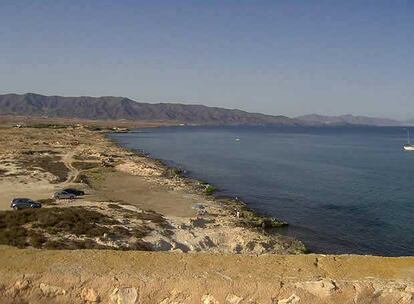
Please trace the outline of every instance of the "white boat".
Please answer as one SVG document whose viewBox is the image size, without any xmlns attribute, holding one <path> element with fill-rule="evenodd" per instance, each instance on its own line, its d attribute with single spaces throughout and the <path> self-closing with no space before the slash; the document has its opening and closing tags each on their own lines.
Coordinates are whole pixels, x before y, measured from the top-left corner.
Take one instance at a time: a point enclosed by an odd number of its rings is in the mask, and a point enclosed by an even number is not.
<svg viewBox="0 0 414 304">
<path fill-rule="evenodd" d="M 405 144 L 407 145 L 403 145 L 405 146 L 403 147 L 405 151 L 414 151 L 414 145 L 410 144 Z"/>
<path fill-rule="evenodd" d="M 403 146 L 403 149 L 406 151 L 414 151 L 414 144 L 411 144 L 410 139 L 410 129 L 407 129 L 407 139 L 408 143 Z"/>
</svg>

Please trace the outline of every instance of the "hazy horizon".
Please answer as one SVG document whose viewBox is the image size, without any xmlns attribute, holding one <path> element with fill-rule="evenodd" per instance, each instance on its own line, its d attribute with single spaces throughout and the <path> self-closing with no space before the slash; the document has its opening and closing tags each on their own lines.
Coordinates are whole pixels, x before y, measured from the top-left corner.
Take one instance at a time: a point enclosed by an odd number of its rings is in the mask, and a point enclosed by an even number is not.
<svg viewBox="0 0 414 304">
<path fill-rule="evenodd" d="M 170 102 L 232 108 L 253 112 L 294 117 L 306 114 L 336 115 L 349 114 L 405 120 L 414 118 L 414 18 L 414 3 L 409 1 L 297 1 L 293 2 L 265 1 L 179 1 L 174 3 L 162 1 L 124 1 L 40 1 L 1 1 L 0 6 L 0 70 L 1 93 L 34 93 L 46 95 L 77 96 L 120 96 L 143 102 Z"/>
</svg>

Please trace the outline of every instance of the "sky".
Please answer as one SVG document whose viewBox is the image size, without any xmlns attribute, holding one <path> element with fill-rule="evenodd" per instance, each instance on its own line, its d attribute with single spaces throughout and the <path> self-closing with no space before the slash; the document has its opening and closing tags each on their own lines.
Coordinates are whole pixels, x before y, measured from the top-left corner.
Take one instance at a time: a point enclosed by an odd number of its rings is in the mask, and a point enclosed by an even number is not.
<svg viewBox="0 0 414 304">
<path fill-rule="evenodd" d="M 156 1 L 101 0 L 80 1 L 48 0 L 32 1 L 0 0 L 0 93 L 24 93 L 31 92 L 48 95 L 79 96 L 124 96 L 138 101 L 201 104 L 279 115 L 295 116 L 312 113 L 332 115 L 345 114 L 365 115 L 404 119 L 414 118 L 414 0 L 369 1 L 318 0 L 294 1 L 225 1 Z"/>
</svg>

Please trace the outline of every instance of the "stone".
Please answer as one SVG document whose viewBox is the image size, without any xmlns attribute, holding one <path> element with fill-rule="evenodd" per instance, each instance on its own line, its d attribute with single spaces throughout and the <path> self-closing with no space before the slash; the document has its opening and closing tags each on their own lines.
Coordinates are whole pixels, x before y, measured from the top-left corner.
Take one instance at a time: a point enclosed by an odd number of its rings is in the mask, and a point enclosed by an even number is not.
<svg viewBox="0 0 414 304">
<path fill-rule="evenodd" d="M 391 291 L 383 292 L 378 298 L 378 299 L 380 303 L 389 303 L 408 304 L 412 304 L 413 302 L 413 297 L 411 293 L 410 293 L 394 290 L 395 291 Z"/>
<path fill-rule="evenodd" d="M 173 289 L 170 293 L 170 295 L 158 303 L 161 304 L 180 304 L 187 303 L 187 300 L 185 300 L 189 297 L 181 291 L 176 289 Z"/>
<path fill-rule="evenodd" d="M 14 297 L 22 291 L 23 291 L 29 288 L 30 286 L 30 282 L 27 280 L 22 280 L 20 281 L 16 281 L 14 285 L 5 292 L 8 296 L 13 297 Z M 4 285 L 3 288 L 4 289 L 5 289 Z"/>
<path fill-rule="evenodd" d="M 204 304 L 219 304 L 219 303 L 212 295 L 206 294 L 208 295 L 203 295 L 201 299 L 201 303 Z"/>
<path fill-rule="evenodd" d="M 296 294 L 292 294 L 289 298 L 285 299 L 278 300 L 277 303 L 278 304 L 295 304 L 299 302 L 300 300 L 300 299 Z"/>
<path fill-rule="evenodd" d="M 128 287 L 123 287 L 125 288 L 119 287 L 121 288 L 115 288 L 112 293 L 110 297 L 112 303 L 117 304 L 138 304 L 138 291 L 136 288 Z"/>
<path fill-rule="evenodd" d="M 322 280 L 296 283 L 295 286 L 303 289 L 315 296 L 318 297 L 322 297 L 322 298 L 331 296 L 334 293 L 337 288 L 335 282 L 329 279 L 320 279 Z"/>
<path fill-rule="evenodd" d="M 81 299 L 87 302 L 95 303 L 100 302 L 100 298 L 96 291 L 94 289 L 90 288 L 83 288 L 81 292 Z"/>
<path fill-rule="evenodd" d="M 366 283 L 356 283 L 353 285 L 354 291 L 355 289 L 354 303 L 359 303 L 363 300 L 365 300 L 373 298 L 375 293 L 375 290 L 372 284 Z"/>
<path fill-rule="evenodd" d="M 408 285 L 405 289 L 405 291 L 414 295 L 414 285 Z"/>
<path fill-rule="evenodd" d="M 55 297 L 61 295 L 66 295 L 66 290 L 60 287 L 49 285 L 42 283 L 40 283 L 39 287 L 44 296 L 49 297 Z"/>
<path fill-rule="evenodd" d="M 186 302 L 179 301 L 173 300 L 175 299 L 166 298 L 160 302 L 158 303 L 161 304 L 181 304 Z"/>
<path fill-rule="evenodd" d="M 29 288 L 30 284 L 31 283 L 27 280 L 23 280 L 21 281 L 16 281 L 15 285 L 13 286 L 18 290 L 24 290 L 28 288 Z"/>
<path fill-rule="evenodd" d="M 5 291 L 6 292 L 4 293 L 13 298 L 22 291 L 23 291 L 29 288 L 30 286 L 30 282 L 27 280 L 22 280 L 20 281 L 16 281 L 12 287 Z M 2 292 L 5 288 L 5 286 L 3 284 L 0 289 Z"/>
<path fill-rule="evenodd" d="M 240 302 L 244 299 L 243 298 L 233 294 L 228 294 L 230 295 L 227 295 L 226 299 L 226 303 L 231 304 L 237 304 L 242 303 Z"/>
</svg>

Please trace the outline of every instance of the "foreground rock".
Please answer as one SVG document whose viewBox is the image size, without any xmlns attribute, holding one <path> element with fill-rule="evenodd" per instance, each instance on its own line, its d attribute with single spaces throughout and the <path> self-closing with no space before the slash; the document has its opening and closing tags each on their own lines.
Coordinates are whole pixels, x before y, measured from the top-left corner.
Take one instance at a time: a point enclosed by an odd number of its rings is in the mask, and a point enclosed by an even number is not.
<svg viewBox="0 0 414 304">
<path fill-rule="evenodd" d="M 342 256 L 300 255 L 264 255 L 260 256 L 205 254 L 181 254 L 146 252 L 119 252 L 103 250 L 66 251 L 62 250 L 56 251 L 25 249 L 21 250 L 8 247 L 0 247 L 0 303 L 160 303 L 165 304 L 180 303 L 227 304 L 260 303 L 279 304 L 312 303 L 349 303 L 356 304 L 360 303 L 409 304 L 414 302 L 414 258 L 390 258 L 346 255 Z"/>
</svg>

